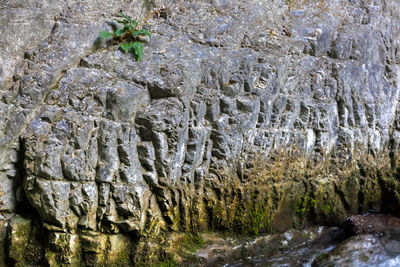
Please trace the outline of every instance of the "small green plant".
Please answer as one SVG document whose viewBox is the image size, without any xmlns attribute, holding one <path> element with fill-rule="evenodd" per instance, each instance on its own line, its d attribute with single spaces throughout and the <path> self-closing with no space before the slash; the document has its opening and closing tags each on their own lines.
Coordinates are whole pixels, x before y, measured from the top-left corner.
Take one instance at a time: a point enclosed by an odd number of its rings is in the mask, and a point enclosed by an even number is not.
<svg viewBox="0 0 400 267">
<path fill-rule="evenodd" d="M 138 29 L 139 23 L 141 17 L 141 14 L 139 20 L 132 19 L 130 16 L 124 14 L 124 13 L 120 12 L 119 15 L 120 19 L 115 20 L 119 23 L 123 24 L 123 27 L 119 29 L 112 33 L 105 30 L 99 33 L 99 38 L 108 38 L 112 37 L 117 40 L 120 44 L 120 48 L 126 52 L 129 52 L 136 55 L 137 61 L 140 61 L 143 56 L 143 45 L 138 36 L 149 36 L 151 39 L 151 35 L 149 31 L 145 29 Z M 141 13 L 143 13 L 143 7 Z"/>
</svg>

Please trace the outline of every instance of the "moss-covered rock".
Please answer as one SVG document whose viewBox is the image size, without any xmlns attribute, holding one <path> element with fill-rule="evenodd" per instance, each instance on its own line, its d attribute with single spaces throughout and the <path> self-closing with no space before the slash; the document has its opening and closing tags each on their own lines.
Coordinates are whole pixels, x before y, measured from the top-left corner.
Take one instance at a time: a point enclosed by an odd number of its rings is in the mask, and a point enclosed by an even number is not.
<svg viewBox="0 0 400 267">
<path fill-rule="evenodd" d="M 80 255 L 80 249 L 79 238 L 76 234 L 72 234 L 56 232 L 48 232 L 48 244 L 45 250 L 45 255 L 46 261 L 49 266 L 58 266 L 62 265 L 75 266 L 79 266 L 81 262 Z"/>
<path fill-rule="evenodd" d="M 9 221 L 7 220 L 0 220 L 0 243 L 2 243 L 3 245 L 0 249 L 0 266 L 6 266 L 7 254 L 7 247 L 5 244 L 7 244 L 7 230 Z"/>
<path fill-rule="evenodd" d="M 11 219 L 9 224 L 8 245 L 8 251 L 9 261 L 15 265 L 13 266 L 19 266 L 23 267 L 30 266 L 41 266 L 43 263 L 43 246 L 44 242 L 43 242 L 41 229 L 38 223 L 31 219 L 16 215 Z"/>
</svg>

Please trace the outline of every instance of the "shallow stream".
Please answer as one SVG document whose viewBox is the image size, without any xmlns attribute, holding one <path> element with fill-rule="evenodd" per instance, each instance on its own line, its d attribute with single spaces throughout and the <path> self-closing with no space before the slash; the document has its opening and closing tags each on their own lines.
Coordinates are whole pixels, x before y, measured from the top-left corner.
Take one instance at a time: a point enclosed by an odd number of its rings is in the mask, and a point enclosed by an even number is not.
<svg viewBox="0 0 400 267">
<path fill-rule="evenodd" d="M 205 235 L 205 239 L 209 245 L 205 248 L 196 251 L 197 255 L 203 258 L 207 262 L 204 266 L 222 266 L 226 267 L 253 266 L 303 266 L 307 267 L 328 266 L 359 266 L 363 267 L 370 266 L 388 267 L 400 266 L 400 219 L 391 216 L 366 214 L 355 216 L 353 221 L 340 227 L 313 227 L 302 230 L 289 230 L 283 233 L 245 239 L 225 238 Z"/>
</svg>

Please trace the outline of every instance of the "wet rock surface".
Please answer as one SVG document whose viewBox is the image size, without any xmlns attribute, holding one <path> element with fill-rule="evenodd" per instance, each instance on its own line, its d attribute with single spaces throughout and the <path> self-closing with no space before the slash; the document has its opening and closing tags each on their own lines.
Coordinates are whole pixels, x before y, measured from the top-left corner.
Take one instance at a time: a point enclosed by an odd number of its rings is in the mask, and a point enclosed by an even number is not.
<svg viewBox="0 0 400 267">
<path fill-rule="evenodd" d="M 346 220 L 342 226 L 350 235 L 367 234 L 373 234 L 379 236 L 388 234 L 392 231 L 396 232 L 400 227 L 400 219 L 389 215 L 381 214 L 368 214 L 364 215 L 354 215 L 350 217 Z"/>
<path fill-rule="evenodd" d="M 208 261 L 202 266 L 310 266 L 314 259 L 320 255 L 333 249 L 345 237 L 342 230 L 338 228 L 328 227 L 315 227 L 302 230 L 289 230 L 285 232 L 277 234 L 262 236 L 255 238 L 232 238 L 212 237 L 205 235 L 205 243 L 212 243 L 196 251 L 196 255 Z"/>
<path fill-rule="evenodd" d="M 224 237 L 207 234 L 203 235 L 205 245 L 201 248 L 196 250 L 196 255 L 204 260 L 201 266 L 311 266 L 315 267 L 322 266 L 398 266 L 400 259 L 398 228 L 394 222 L 399 218 L 388 215 L 376 214 L 352 215 L 351 221 L 360 221 L 360 217 L 364 217 L 364 222 L 368 221 L 379 226 L 380 234 L 371 234 L 364 232 L 350 233 L 345 226 L 339 227 L 315 227 L 302 230 L 289 230 L 282 233 L 261 236 L 253 238 Z"/>
<path fill-rule="evenodd" d="M 396 0 L 375 1 L 238 1 L 153 1 L 145 7 L 144 25 L 153 35 L 145 46 L 143 59 L 138 63 L 132 55 L 123 53 L 109 40 L 98 40 L 99 31 L 112 28 L 111 18 L 121 9 L 134 16 L 139 14 L 141 7 L 139 1 L 57 1 L 0 2 L 0 33 L 8 37 L 1 41 L 0 64 L 0 208 L 2 219 L 11 220 L 7 227 L 11 229 L 21 214 L 35 209 L 41 221 L 33 220 L 48 239 L 41 257 L 46 264 L 84 262 L 90 266 L 120 260 L 124 263 L 165 257 L 162 252 L 150 253 L 164 246 L 168 232 L 214 230 L 255 234 L 321 223 L 341 224 L 349 215 L 371 209 L 395 212 L 399 208 L 398 153 L 400 141 L 399 115 L 400 5 Z M 128 249 L 122 245 L 128 236 L 133 243 Z M 26 259 L 9 257 L 23 265 Z M 22 23 L 12 15 L 20 11 Z M 117 251 L 130 251 L 120 256 Z"/>
<path fill-rule="evenodd" d="M 343 229 L 347 235 L 354 235 L 342 242 L 330 252 L 319 255 L 311 266 L 328 266 L 332 265 L 337 266 L 397 266 L 400 261 L 399 218 L 382 214 L 367 214 L 363 215 L 355 215 L 350 217 L 343 225 Z"/>
</svg>

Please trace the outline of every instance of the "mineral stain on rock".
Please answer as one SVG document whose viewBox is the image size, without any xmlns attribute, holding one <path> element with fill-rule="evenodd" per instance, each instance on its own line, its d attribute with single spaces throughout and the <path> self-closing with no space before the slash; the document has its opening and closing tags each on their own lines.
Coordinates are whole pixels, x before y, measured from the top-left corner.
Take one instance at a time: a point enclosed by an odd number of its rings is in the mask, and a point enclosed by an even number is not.
<svg viewBox="0 0 400 267">
<path fill-rule="evenodd" d="M 111 21 L 120 10 L 133 17 L 141 12 L 141 1 L 56 1 L 0 1 L 0 90 L 0 240 L 4 243 L 0 258 L 0 264 L 14 266 L 121 266 L 161 264 L 206 264 L 189 247 L 205 246 L 200 233 L 210 231 L 229 236 L 241 235 L 250 236 L 303 228 L 314 225 L 341 225 L 349 216 L 372 210 L 398 214 L 400 201 L 399 162 L 400 127 L 399 123 L 400 5 L 396 0 L 372 1 L 271 0 L 153 1 L 147 4 L 142 23 L 153 35 L 145 45 L 143 59 L 138 63 L 131 55 L 122 53 L 112 42 L 97 39 L 99 32 L 114 26 Z M 361 238 L 367 243 L 379 238 L 367 232 Z M 397 236 L 394 230 L 385 236 Z"/>
</svg>

